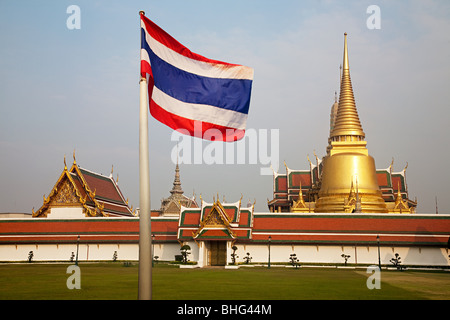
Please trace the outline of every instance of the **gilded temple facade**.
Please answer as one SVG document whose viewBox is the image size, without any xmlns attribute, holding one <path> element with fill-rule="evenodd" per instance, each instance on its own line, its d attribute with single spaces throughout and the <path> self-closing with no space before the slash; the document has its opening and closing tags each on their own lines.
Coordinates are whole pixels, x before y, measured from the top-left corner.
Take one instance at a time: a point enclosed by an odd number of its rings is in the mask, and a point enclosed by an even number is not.
<svg viewBox="0 0 450 320">
<path fill-rule="evenodd" d="M 331 108 L 330 121 L 330 130 L 326 155 L 320 160 L 315 153 L 316 163 L 314 164 L 308 159 L 310 166 L 309 170 L 292 170 L 285 164 L 286 170 L 285 174 L 274 173 L 273 190 L 273 199 L 267 202 L 271 212 L 363 213 L 414 213 L 417 206 L 417 201 L 413 201 L 409 197 L 406 181 L 406 167 L 400 172 L 392 172 L 393 163 L 386 169 L 376 169 L 374 158 L 370 156 L 366 146 L 365 135 L 358 115 L 350 75 L 347 40 L 347 34 L 344 34 L 343 68 L 341 74 L 339 101 L 335 98 L 335 102 Z"/>
</svg>

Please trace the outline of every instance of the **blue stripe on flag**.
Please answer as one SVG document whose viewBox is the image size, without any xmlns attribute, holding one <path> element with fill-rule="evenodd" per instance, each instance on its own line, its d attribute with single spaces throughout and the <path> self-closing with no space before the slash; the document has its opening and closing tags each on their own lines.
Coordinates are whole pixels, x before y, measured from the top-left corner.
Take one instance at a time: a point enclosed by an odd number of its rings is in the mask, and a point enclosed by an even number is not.
<svg viewBox="0 0 450 320">
<path fill-rule="evenodd" d="M 248 114 L 251 92 L 252 80 L 238 79 L 221 79 L 205 77 L 184 71 L 171 65 L 160 58 L 149 48 L 145 41 L 144 47 L 149 55 L 155 86 L 168 95 L 178 100 L 188 103 L 202 104 L 209 105 L 246 114 Z"/>
</svg>

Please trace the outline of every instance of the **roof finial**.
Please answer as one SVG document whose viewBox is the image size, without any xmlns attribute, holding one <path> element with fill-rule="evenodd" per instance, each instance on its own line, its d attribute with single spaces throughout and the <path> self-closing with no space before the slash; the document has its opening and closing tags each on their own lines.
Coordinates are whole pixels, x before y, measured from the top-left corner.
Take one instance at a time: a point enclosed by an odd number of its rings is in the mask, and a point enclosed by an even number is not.
<svg viewBox="0 0 450 320">
<path fill-rule="evenodd" d="M 355 209 L 355 213 L 361 213 L 362 211 L 361 204 L 361 200 L 359 196 L 358 180 L 356 175 L 355 177 L 356 187 L 356 196 Z"/>
<path fill-rule="evenodd" d="M 73 154 L 73 160 L 74 160 L 73 164 L 76 165 L 75 151 L 75 149 L 74 147 Z"/>
<path fill-rule="evenodd" d="M 343 64 L 343 68 L 344 70 L 348 70 L 349 68 L 348 54 L 347 37 L 347 33 L 344 33 L 344 51 Z"/>
<path fill-rule="evenodd" d="M 175 172 L 175 176 L 172 189 L 170 192 L 172 195 L 177 194 L 182 194 L 184 193 L 181 187 L 181 185 L 179 169 L 178 160 L 176 165 Z"/>
</svg>

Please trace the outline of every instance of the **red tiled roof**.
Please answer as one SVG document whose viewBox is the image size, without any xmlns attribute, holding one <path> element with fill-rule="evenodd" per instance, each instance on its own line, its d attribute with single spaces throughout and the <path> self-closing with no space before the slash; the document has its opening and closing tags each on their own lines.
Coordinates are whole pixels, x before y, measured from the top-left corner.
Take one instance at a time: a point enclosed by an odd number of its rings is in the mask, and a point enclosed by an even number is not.
<svg viewBox="0 0 450 320">
<path fill-rule="evenodd" d="M 44 197 L 44 202 L 40 209 L 36 212 L 33 211 L 33 217 L 46 217 L 48 211 L 52 200 L 59 195 L 61 185 L 68 188 L 73 195 L 69 205 L 76 205 L 84 208 L 87 216 L 134 216 L 127 202 L 124 198 L 117 184 L 112 177 L 107 177 L 79 167 L 75 162 L 69 170 L 65 167 L 52 190 L 47 198 Z"/>
<path fill-rule="evenodd" d="M 311 175 L 310 171 L 306 172 L 304 171 L 302 172 L 291 172 L 289 175 L 289 187 L 292 188 L 299 188 L 301 182 L 302 187 L 312 186 L 311 185 Z"/>
<path fill-rule="evenodd" d="M 90 190 L 96 194 L 96 199 L 109 201 L 123 204 L 124 200 L 122 196 L 117 189 L 114 182 L 113 182 L 112 178 L 106 177 L 92 172 L 82 168 L 79 169 L 83 176 Z"/>
<path fill-rule="evenodd" d="M 88 195 L 88 199 L 92 200 L 87 203 L 96 206 L 95 201 L 99 203 L 103 206 L 103 211 L 113 215 L 128 216 L 133 216 L 131 210 L 125 200 L 118 186 L 112 177 L 107 177 L 80 167 L 73 166 L 71 169 L 71 173 L 75 178 L 73 179 L 79 191 L 83 196 Z M 88 189 L 84 188 L 83 180 L 86 184 Z M 91 198 L 91 193 L 95 194 L 94 199 Z"/>
<path fill-rule="evenodd" d="M 390 187 L 390 181 L 388 181 L 389 175 L 388 177 L 389 173 L 387 172 L 379 172 L 379 171 L 376 173 L 377 177 L 377 181 L 380 188 L 383 187 Z"/>
<path fill-rule="evenodd" d="M 287 192 L 287 179 L 286 175 L 278 175 L 275 179 L 274 184 L 275 182 L 274 188 L 275 186 L 275 192 Z"/>
</svg>

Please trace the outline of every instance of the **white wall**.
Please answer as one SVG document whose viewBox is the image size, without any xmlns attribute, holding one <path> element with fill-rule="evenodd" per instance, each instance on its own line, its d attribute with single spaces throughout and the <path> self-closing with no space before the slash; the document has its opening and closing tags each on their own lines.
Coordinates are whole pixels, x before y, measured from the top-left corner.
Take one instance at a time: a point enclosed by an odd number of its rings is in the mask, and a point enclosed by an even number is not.
<svg viewBox="0 0 450 320">
<path fill-rule="evenodd" d="M 81 207 L 52 207 L 49 214 L 48 214 L 47 218 L 56 219 L 75 219 L 84 218 L 86 217 L 84 213 L 83 212 L 83 208 Z"/>
<path fill-rule="evenodd" d="M 271 244 L 270 249 L 270 256 L 271 262 L 290 262 L 290 255 L 295 253 L 300 263 L 344 263 L 345 261 L 341 254 L 350 255 L 347 263 L 368 264 L 378 264 L 378 248 L 366 246 L 336 246 L 294 245 L 287 245 Z M 448 255 L 450 250 L 444 248 L 424 247 L 380 247 L 380 256 L 381 264 L 391 265 L 390 259 L 394 258 L 396 253 L 400 254 L 402 264 L 411 265 L 450 266 Z M 237 244 L 238 250 L 235 252 L 239 255 L 238 262 L 244 262 L 244 257 L 249 251 L 253 263 L 267 263 L 269 254 L 268 245 L 249 245 Z"/>
<path fill-rule="evenodd" d="M 345 263 L 342 254 L 351 255 L 347 263 L 370 264 L 378 264 L 378 248 L 374 246 L 326 246 L 304 245 L 278 245 L 271 244 L 271 262 L 289 262 L 290 254 L 295 253 L 301 263 Z M 37 245 L 25 244 L 16 245 L 15 244 L 0 245 L 0 261 L 27 261 L 29 250 L 34 252 L 33 261 L 69 261 L 72 251 L 76 256 L 77 244 L 41 244 Z M 444 248 L 422 247 L 380 247 L 381 264 L 390 265 L 389 260 L 399 253 L 402 264 L 409 265 L 440 266 L 450 266 L 448 255 L 450 250 Z M 138 244 L 79 244 L 78 261 L 112 261 L 114 252 L 117 251 L 117 260 L 138 261 Z M 268 246 L 259 244 L 236 244 L 238 257 L 237 262 L 244 262 L 244 257 L 249 251 L 253 263 L 268 263 Z M 175 255 L 180 255 L 180 244 L 176 243 L 161 244 L 157 243 L 154 246 L 154 255 L 159 256 L 159 261 L 175 261 Z M 191 248 L 191 253 L 188 257 L 190 261 L 197 261 L 202 260 L 206 264 L 206 257 L 201 255 L 204 245 L 201 249 L 195 242 L 186 242 Z M 227 260 L 231 263 L 231 249 L 227 247 Z"/>
<path fill-rule="evenodd" d="M 70 261 L 71 254 L 74 253 L 74 257 L 76 257 L 77 251 L 77 244 L 42 244 L 36 245 L 23 244 L 19 245 L 0 245 L 0 261 L 27 261 L 29 252 L 33 250 L 33 261 Z M 138 260 L 138 246 L 134 244 L 80 244 L 78 250 L 78 261 L 93 261 L 97 260 L 112 261 L 114 252 L 117 251 L 117 260 Z"/>
</svg>

